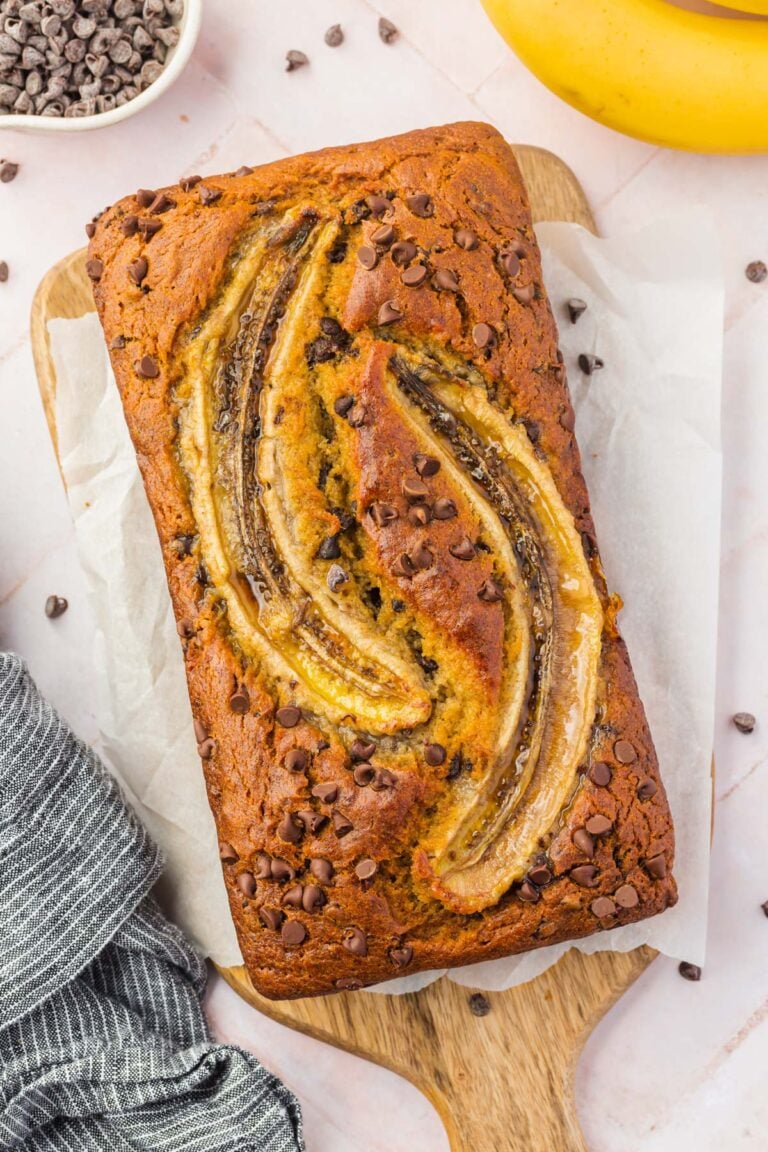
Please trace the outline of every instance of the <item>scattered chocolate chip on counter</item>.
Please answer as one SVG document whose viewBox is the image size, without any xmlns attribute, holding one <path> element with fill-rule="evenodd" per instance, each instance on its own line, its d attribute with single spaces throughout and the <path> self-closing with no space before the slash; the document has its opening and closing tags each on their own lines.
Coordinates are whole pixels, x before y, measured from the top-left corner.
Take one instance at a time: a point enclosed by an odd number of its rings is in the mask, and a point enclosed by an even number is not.
<svg viewBox="0 0 768 1152">
<path fill-rule="evenodd" d="M 305 66 L 309 65 L 309 58 L 304 52 L 297 50 L 289 50 L 286 54 L 286 71 L 291 72 Z"/>
<path fill-rule="evenodd" d="M 752 733 L 756 725 L 756 719 L 751 713 L 745 712 L 738 712 L 732 716 L 732 722 L 739 731 L 745 734 Z"/>
<path fill-rule="evenodd" d="M 19 164 L 13 162 L 5 159 L 0 159 L 0 183 L 9 183 L 13 181 L 17 175 L 19 170 Z M 0 69 L 0 113 L 3 110 L 2 105 L 3 90 L 6 86 L 4 82 L 1 82 L 4 69 Z"/>
<path fill-rule="evenodd" d="M 700 981 L 702 973 L 701 967 L 690 962 L 682 961 L 679 965 L 678 970 L 681 976 L 685 979 L 694 982 Z"/>
<path fill-rule="evenodd" d="M 768 918 L 768 900 L 767 900 L 761 904 L 761 908 L 765 916 Z"/>
<path fill-rule="evenodd" d="M 768 268 L 762 260 L 749 262 L 745 270 L 746 279 L 755 284 L 764 282 L 768 276 Z"/>
<path fill-rule="evenodd" d="M 56 595 L 51 595 L 46 599 L 45 606 L 45 615 L 50 619 L 54 619 L 59 617 L 65 613 L 68 607 L 68 602 L 66 598 Z"/>
<path fill-rule="evenodd" d="M 491 1006 L 490 1002 L 486 996 L 479 992 L 470 994 L 468 999 L 468 1003 L 470 1011 L 475 1017 L 483 1017 L 489 1014 L 491 1010 Z"/>
<path fill-rule="evenodd" d="M 324 40 L 327 46 L 334 48 L 340 46 L 344 40 L 344 34 L 340 24 L 335 24 L 327 29 L 324 36 Z"/>
<path fill-rule="evenodd" d="M 6 261 L 0 261 L 0 283 L 4 283 L 8 281 L 9 275 L 9 269 L 8 265 Z"/>
<path fill-rule="evenodd" d="M 384 17 L 381 17 L 378 22 L 378 34 L 383 43 L 390 44 L 399 36 L 399 30 L 392 22 Z"/>
<path fill-rule="evenodd" d="M 578 363 L 579 367 L 584 374 L 590 376 L 596 371 L 601 370 L 604 366 L 604 361 L 598 356 L 591 354 L 581 353 L 578 358 Z"/>
<path fill-rule="evenodd" d="M 567 311 L 572 324 L 576 324 L 580 317 L 587 309 L 587 303 L 583 300 L 579 298 L 572 298 L 567 301 Z"/>
</svg>

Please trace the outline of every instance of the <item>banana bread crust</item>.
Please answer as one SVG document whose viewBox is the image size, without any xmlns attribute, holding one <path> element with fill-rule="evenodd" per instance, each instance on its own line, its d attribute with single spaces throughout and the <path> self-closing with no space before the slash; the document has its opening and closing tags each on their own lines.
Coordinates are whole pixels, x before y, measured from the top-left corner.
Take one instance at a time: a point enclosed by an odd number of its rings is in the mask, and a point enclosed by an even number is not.
<svg viewBox="0 0 768 1152">
<path fill-rule="evenodd" d="M 626 650 L 615 623 L 619 604 L 606 590 L 574 432 L 574 419 L 522 180 L 509 145 L 489 125 L 463 123 L 348 148 L 329 149 L 234 174 L 127 197 L 100 216 L 89 248 L 89 275 L 158 533 L 184 656 L 199 749 L 220 841 L 226 887 L 245 963 L 258 991 L 271 998 L 309 996 L 358 987 L 421 970 L 466 965 L 573 938 L 656 914 L 675 903 L 672 824 L 655 753 Z M 488 906 L 466 914 L 428 893 L 417 848 L 463 766 L 461 756 L 430 765 L 420 749 L 387 776 L 388 755 L 350 756 L 349 741 L 301 708 L 291 724 L 289 682 L 276 691 L 274 674 L 232 640 L 228 611 L 203 564 L 199 533 L 178 441 L 186 403 L 179 386 L 183 349 L 204 322 L 257 227 L 298 209 L 298 222 L 339 215 L 344 231 L 323 258 L 342 269 L 327 301 L 339 324 L 325 335 L 307 328 L 305 344 L 333 367 L 333 355 L 376 330 L 354 366 L 355 402 L 366 415 L 351 439 L 356 514 L 393 488 L 385 460 L 413 458 L 414 431 L 405 425 L 382 382 L 391 364 L 390 332 L 412 349 L 422 342 L 482 373 L 494 409 L 523 423 L 537 458 L 545 463 L 579 534 L 603 613 L 599 666 L 599 701 L 575 790 L 526 876 Z M 406 610 L 427 623 L 423 633 L 450 636 L 447 666 L 472 683 L 477 745 L 484 746 L 483 701 L 495 716 L 504 664 L 503 615 L 499 603 L 479 604 L 478 582 L 493 578 L 492 560 L 478 550 L 470 565 L 449 551 L 448 526 L 433 519 L 428 546 L 438 552 L 451 597 L 396 567 L 409 546 L 406 502 L 390 537 L 364 519 L 362 550 L 398 589 Z M 396 238 L 427 254 L 425 284 L 405 285 L 388 236 L 377 244 L 373 234 L 391 224 Z M 337 512 L 319 509 L 309 530 L 334 541 L 345 530 Z M 470 524 L 473 514 L 457 484 L 445 490 L 458 509 L 450 529 Z M 290 480 L 308 508 L 318 493 L 298 475 Z M 369 270 L 356 255 L 361 245 L 374 252 Z M 349 410 L 332 416 L 348 437 Z M 370 779 L 352 769 L 371 762 Z M 324 784 L 327 803 L 313 790 Z M 394 321 L 380 311 L 389 302 Z"/>
</svg>

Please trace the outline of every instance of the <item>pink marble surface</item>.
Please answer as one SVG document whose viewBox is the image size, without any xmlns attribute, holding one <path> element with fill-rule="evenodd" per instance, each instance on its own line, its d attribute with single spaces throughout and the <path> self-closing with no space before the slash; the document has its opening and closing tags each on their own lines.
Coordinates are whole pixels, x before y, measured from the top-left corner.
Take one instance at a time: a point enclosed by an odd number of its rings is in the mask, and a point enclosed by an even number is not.
<svg viewBox="0 0 768 1152">
<path fill-rule="evenodd" d="M 298 151 L 460 118 L 489 119 L 512 140 L 547 146 L 567 160 L 583 183 L 603 233 L 696 202 L 710 207 L 719 223 L 727 299 L 723 442 L 725 469 L 717 738 L 717 779 L 709 954 L 701 984 L 683 982 L 671 961 L 659 958 L 593 1034 L 579 1066 L 576 1101 L 588 1144 L 596 1152 L 743 1152 L 768 1148 L 768 921 L 759 908 L 768 897 L 768 684 L 765 655 L 768 650 L 768 452 L 768 365 L 763 334 L 768 326 L 768 285 L 748 284 L 743 271 L 748 260 L 768 257 L 768 157 L 708 157 L 670 153 L 619 136 L 581 117 L 542 88 L 505 49 L 474 0 L 246 0 L 207 0 L 202 37 L 191 64 L 177 86 L 145 114 L 106 132 L 75 138 L 46 139 L 0 132 L 0 154 L 23 165 L 15 183 L 0 186 L 0 255 L 12 268 L 8 283 L 0 286 L 0 411 L 4 420 L 0 465 L 0 642 L 25 655 L 39 684 L 85 739 L 95 738 L 90 621 L 67 508 L 46 431 L 33 372 L 27 322 L 32 293 L 47 267 L 83 241 L 82 225 L 97 209 L 131 188 L 166 183 L 184 172 L 225 170 Z M 250 1010 L 216 978 L 207 999 L 215 1033 L 249 1048 L 296 1090 L 305 1107 L 309 1152 L 443 1151 L 449 1146 L 435 1113 L 414 1088 L 381 1069 L 292 1033 Z M 53 624 L 41 612 L 46 595 L 54 591 L 70 597 L 71 609 Z M 727 721 L 736 709 L 751 709 L 760 719 L 754 735 L 740 736 Z M 378 14 L 385 14 L 403 30 L 398 43 L 386 48 L 375 34 Z M 293 46 L 310 54 L 311 67 L 290 75 L 283 71 L 282 55 Z M 322 43 L 322 32 L 335 21 L 344 25 L 347 42 L 334 52 Z"/>
</svg>

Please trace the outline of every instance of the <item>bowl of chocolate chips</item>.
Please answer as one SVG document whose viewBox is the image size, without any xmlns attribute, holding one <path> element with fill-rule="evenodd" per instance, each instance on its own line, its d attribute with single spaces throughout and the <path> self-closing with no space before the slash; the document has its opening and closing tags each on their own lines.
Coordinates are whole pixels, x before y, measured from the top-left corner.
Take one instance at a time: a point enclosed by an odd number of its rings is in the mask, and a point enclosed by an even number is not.
<svg viewBox="0 0 768 1152">
<path fill-rule="evenodd" d="M 164 92 L 183 71 L 196 41 L 201 23 L 202 0 L 0 0 L 0 128 L 52 132 L 85 130 L 108 126 L 140 111 Z"/>
</svg>

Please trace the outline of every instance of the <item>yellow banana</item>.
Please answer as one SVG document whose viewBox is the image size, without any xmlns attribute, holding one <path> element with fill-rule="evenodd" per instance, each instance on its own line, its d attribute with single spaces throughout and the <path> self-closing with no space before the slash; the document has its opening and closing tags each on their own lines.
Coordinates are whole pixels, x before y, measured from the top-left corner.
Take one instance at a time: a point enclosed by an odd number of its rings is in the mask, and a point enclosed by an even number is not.
<svg viewBox="0 0 768 1152">
<path fill-rule="evenodd" d="M 711 0 L 719 7 L 723 7 L 737 12 L 768 16 L 768 0 Z"/>
<path fill-rule="evenodd" d="M 768 21 L 735 19 L 695 13 L 655 0 L 482 0 L 490 18 L 525 65 L 551 90 L 585 114 L 621 132 L 662 146 L 703 152 L 742 153 L 768 151 Z M 758 8 L 768 8 L 768 0 L 738 0 Z"/>
</svg>

